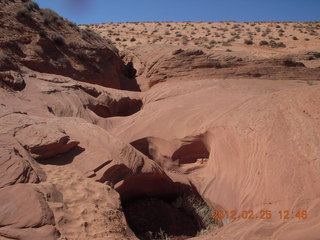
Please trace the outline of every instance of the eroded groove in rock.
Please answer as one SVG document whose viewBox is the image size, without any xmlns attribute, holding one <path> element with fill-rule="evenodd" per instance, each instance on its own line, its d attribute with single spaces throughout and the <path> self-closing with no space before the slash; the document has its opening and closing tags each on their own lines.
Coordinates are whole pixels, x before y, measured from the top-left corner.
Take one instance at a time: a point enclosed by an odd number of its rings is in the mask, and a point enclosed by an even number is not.
<svg viewBox="0 0 320 240">
<path fill-rule="evenodd" d="M 109 102 L 105 104 L 98 104 L 100 103 L 94 104 L 90 104 L 86 106 L 97 115 L 100 117 L 105 118 L 117 116 L 128 116 L 133 114 L 137 112 L 141 109 L 142 105 L 142 101 L 137 99 L 132 99 L 125 97 L 126 98 L 122 98 L 119 100 L 112 100 Z"/>
</svg>

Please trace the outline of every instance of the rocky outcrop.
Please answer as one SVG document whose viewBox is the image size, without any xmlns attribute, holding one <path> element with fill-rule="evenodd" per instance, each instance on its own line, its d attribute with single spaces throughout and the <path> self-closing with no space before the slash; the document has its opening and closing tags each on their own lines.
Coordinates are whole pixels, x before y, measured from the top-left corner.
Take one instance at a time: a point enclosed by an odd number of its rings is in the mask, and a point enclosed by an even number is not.
<svg viewBox="0 0 320 240">
<path fill-rule="evenodd" d="M 10 71 L 6 72 L 0 72 L 0 87 L 5 89 L 17 91 L 20 91 L 24 89 L 26 85 L 21 73 Z"/>
<path fill-rule="evenodd" d="M 252 238 L 263 239 L 271 235 L 273 239 L 298 239 L 303 236 L 309 239 L 316 239 L 319 234 L 319 165 L 320 127 L 319 123 L 320 113 L 318 106 L 320 103 L 319 86 L 308 86 L 304 84 L 283 82 L 270 88 L 264 86 L 269 82 L 232 81 L 224 80 L 218 81 L 209 80 L 196 83 L 165 83 L 145 92 L 144 98 L 147 102 L 139 113 L 128 117 L 124 120 L 117 119 L 117 124 L 113 125 L 114 120 L 110 118 L 110 125 L 114 126 L 110 131 L 124 141 L 133 143 L 135 147 L 149 155 L 165 169 L 166 173 L 184 173 L 201 195 L 215 209 L 225 211 L 233 210 L 239 213 L 245 210 L 252 210 L 255 214 L 267 209 L 272 212 L 272 219 L 268 220 L 228 219 L 223 220 L 224 227 L 207 236 L 200 237 L 196 239 Z M 283 209 L 293 209 L 292 221 L 284 222 L 277 213 Z M 311 214 L 305 220 L 295 217 L 299 210 L 304 210 Z M 297 236 L 293 236 L 294 229 L 299 229 Z M 307 230 L 302 230 L 307 222 L 309 224 Z M 131 182 L 140 183 L 133 177 Z M 192 91 L 188 85 L 193 86 Z"/>
<path fill-rule="evenodd" d="M 0 150 L 1 154 L 0 159 L 0 188 L 11 185 L 19 183 L 38 183 L 43 180 L 45 180 L 45 175 L 43 171 L 39 169 L 35 162 L 27 153 L 15 139 L 11 136 L 7 134 L 0 134 Z"/>
<path fill-rule="evenodd" d="M 145 91 L 158 84 L 163 82 L 182 81 L 206 79 L 270 79 L 275 80 L 279 79 L 302 80 L 320 80 L 320 75 L 316 68 L 308 68 L 302 63 L 289 58 L 289 63 L 285 60 L 276 58 L 264 58 L 252 56 L 239 52 L 227 52 L 220 50 L 210 50 L 188 46 L 182 47 L 162 45 L 155 47 L 151 45 L 141 45 L 122 51 L 123 59 L 127 62 L 132 62 L 134 67 L 137 69 L 136 78 L 141 90 Z M 293 69 L 289 66 L 295 66 Z"/>
<path fill-rule="evenodd" d="M 43 239 L 54 240 L 58 238 L 59 234 L 54 225 L 55 223 L 53 214 L 45 200 L 43 195 L 34 186 L 22 184 L 15 184 L 17 185 L 10 186 L 0 189 L 0 202 L 1 206 L 0 213 L 0 236 L 5 239 L 19 239 L 23 240 L 32 239 L 38 240 Z"/>
<path fill-rule="evenodd" d="M 64 130 L 52 127 L 46 124 L 40 124 L 38 125 L 32 125 L 24 128 L 16 132 L 15 137 L 22 146 L 27 150 L 28 150 L 33 158 L 38 160 L 53 157 L 59 154 L 64 153 L 69 151 L 80 143 L 78 141 L 70 140 L 70 137 L 66 134 Z"/>
<path fill-rule="evenodd" d="M 118 50 L 114 47 L 110 41 L 104 39 L 94 32 L 87 29 L 82 30 L 76 25 L 64 19 L 52 10 L 44 9 L 39 9 L 38 5 L 30 1 L 4 1 L 0 13 L 2 15 L 0 22 L 2 34 L 7 37 L 0 39 L 0 49 L 1 47 L 0 61 L 1 71 L 16 70 L 24 66 L 35 71 L 62 75 L 74 78 L 80 81 L 87 82 L 118 89 L 139 90 L 135 77 L 130 66 L 125 65 L 118 54 Z M 20 89 L 24 86 L 15 82 L 18 80 L 8 78 L 3 78 L 8 84 Z"/>
</svg>

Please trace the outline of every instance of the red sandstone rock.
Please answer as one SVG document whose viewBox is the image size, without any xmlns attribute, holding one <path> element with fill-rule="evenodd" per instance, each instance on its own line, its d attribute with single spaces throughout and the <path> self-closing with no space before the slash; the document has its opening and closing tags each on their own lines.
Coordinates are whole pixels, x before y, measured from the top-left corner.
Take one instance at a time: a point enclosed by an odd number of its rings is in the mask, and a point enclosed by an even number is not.
<svg viewBox="0 0 320 240">
<path fill-rule="evenodd" d="M 55 128 L 46 124 L 40 124 L 38 125 L 32 125 L 22 129 L 16 132 L 15 136 L 19 143 L 30 152 L 31 156 L 35 159 L 43 159 L 52 157 L 58 154 L 67 152 L 71 149 L 80 143 L 77 141 L 70 140 L 70 137 L 61 129 Z"/>
<path fill-rule="evenodd" d="M 7 187 L 0 189 L 0 203 L 1 207 L 0 210 L 0 236 L 7 238 L 30 239 L 43 239 L 44 236 L 47 239 L 58 239 L 58 233 L 54 227 L 54 217 L 42 194 L 34 187 L 30 185 L 20 184 L 15 184 L 17 185 Z"/>
</svg>

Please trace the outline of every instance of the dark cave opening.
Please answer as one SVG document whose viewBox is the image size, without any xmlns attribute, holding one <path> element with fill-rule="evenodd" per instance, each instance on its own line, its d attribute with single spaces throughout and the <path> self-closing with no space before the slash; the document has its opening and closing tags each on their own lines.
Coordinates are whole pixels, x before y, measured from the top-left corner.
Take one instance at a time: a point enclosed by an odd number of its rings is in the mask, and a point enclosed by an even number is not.
<svg viewBox="0 0 320 240">
<path fill-rule="evenodd" d="M 144 196 L 122 203 L 123 210 L 128 224 L 139 239 L 144 240 L 164 239 L 179 240 L 187 239 L 207 233 L 214 230 L 219 224 L 219 223 L 211 219 L 212 210 L 200 196 L 189 194 L 183 194 L 183 195 L 172 197 L 152 197 Z"/>
<path fill-rule="evenodd" d="M 193 187 L 189 188 L 170 181 L 162 176 L 147 175 L 132 177 L 128 184 L 117 189 L 121 197 L 122 209 L 126 218 L 127 222 L 129 226 L 139 239 L 144 240 L 164 239 L 179 240 L 187 239 L 213 231 L 218 226 L 218 222 L 212 219 L 212 210 L 209 205 L 205 202 Z"/>
</svg>

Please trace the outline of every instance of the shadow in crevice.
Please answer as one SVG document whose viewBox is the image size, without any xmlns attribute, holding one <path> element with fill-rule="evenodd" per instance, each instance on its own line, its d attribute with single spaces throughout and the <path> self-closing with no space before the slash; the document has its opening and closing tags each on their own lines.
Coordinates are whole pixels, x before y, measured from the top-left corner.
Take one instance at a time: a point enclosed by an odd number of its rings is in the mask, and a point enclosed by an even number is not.
<svg viewBox="0 0 320 240">
<path fill-rule="evenodd" d="M 104 103 L 88 104 L 86 107 L 96 114 L 98 116 L 104 118 L 106 118 L 118 116 L 129 116 L 139 111 L 143 105 L 141 100 L 139 99 L 132 99 L 128 97 L 124 97 L 117 101 L 115 100 L 110 101 L 108 104 Z"/>
<path fill-rule="evenodd" d="M 201 140 L 199 140 L 183 146 L 182 146 L 174 152 L 172 156 L 172 160 L 179 160 L 179 164 L 195 163 L 198 159 L 205 159 L 209 158 L 209 152 L 204 144 Z"/>
<path fill-rule="evenodd" d="M 60 154 L 55 156 L 55 157 L 50 158 L 41 160 L 38 160 L 38 163 L 45 165 L 59 165 L 57 166 L 66 165 L 72 163 L 75 157 L 79 155 L 83 152 L 85 151 L 85 149 L 81 147 L 77 146 L 73 148 L 69 151 L 70 152 Z"/>
<path fill-rule="evenodd" d="M 149 143 L 147 138 L 141 138 L 143 139 L 139 139 L 130 143 L 135 149 L 141 152 L 145 155 L 149 157 L 150 159 L 154 159 L 153 158 L 150 153 L 149 148 Z"/>
<path fill-rule="evenodd" d="M 99 178 L 99 182 L 107 182 L 110 184 L 114 185 L 121 181 L 127 177 L 133 174 L 132 170 L 125 165 L 123 164 L 118 164 L 111 167 L 106 170 L 101 178 L 100 180 Z"/>
</svg>

